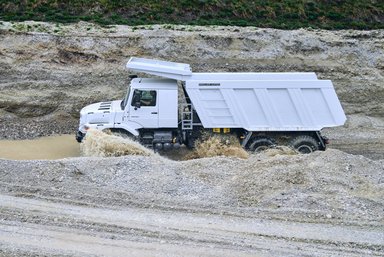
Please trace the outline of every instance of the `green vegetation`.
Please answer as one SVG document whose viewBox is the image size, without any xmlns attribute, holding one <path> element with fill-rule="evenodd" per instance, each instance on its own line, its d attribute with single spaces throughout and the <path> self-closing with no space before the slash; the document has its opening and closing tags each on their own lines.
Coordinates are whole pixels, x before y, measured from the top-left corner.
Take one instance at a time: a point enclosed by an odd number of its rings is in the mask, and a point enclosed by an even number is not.
<svg viewBox="0 0 384 257">
<path fill-rule="evenodd" d="M 161 1 L 139 0 L 26 0 L 17 1 L 0 0 L 0 19 L 7 21 L 21 21 L 28 20 L 58 22 L 65 23 L 81 21 L 95 22 L 102 25 L 117 24 L 136 25 L 163 24 L 216 25 L 226 25 L 247 26 L 268 27 L 284 29 L 294 29 L 302 27 L 307 27 L 329 29 L 343 29 L 347 28 L 358 29 L 384 29 L 384 1 L 374 0 L 259 0 L 252 1 L 242 0 L 175 0 Z"/>
</svg>

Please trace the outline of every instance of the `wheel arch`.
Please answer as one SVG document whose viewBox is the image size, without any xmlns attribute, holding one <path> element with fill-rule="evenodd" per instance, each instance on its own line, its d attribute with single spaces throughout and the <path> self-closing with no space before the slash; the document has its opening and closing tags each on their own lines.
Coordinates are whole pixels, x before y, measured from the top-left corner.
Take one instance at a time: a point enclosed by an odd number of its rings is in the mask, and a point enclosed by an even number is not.
<svg viewBox="0 0 384 257">
<path fill-rule="evenodd" d="M 140 136 L 139 135 L 139 133 L 138 129 L 142 127 L 138 126 L 137 128 L 133 128 L 129 126 L 127 126 L 124 124 L 118 124 L 120 125 L 116 125 L 109 128 L 110 129 L 121 129 L 126 131 L 136 137 Z"/>
</svg>

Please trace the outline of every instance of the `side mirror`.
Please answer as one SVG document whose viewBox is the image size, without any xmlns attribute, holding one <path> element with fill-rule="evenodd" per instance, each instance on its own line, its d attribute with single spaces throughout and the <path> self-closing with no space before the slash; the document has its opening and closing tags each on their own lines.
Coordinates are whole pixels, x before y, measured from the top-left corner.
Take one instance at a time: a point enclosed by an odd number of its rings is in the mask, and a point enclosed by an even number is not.
<svg viewBox="0 0 384 257">
<path fill-rule="evenodd" d="M 138 102 L 135 102 L 134 106 L 136 107 L 134 109 L 136 110 L 141 107 L 141 104 L 139 100 Z"/>
</svg>

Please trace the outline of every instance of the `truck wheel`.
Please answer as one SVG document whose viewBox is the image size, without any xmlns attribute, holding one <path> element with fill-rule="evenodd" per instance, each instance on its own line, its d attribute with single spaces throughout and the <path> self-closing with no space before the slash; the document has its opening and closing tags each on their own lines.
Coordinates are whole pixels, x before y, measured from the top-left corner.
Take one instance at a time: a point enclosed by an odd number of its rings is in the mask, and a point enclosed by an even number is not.
<svg viewBox="0 0 384 257">
<path fill-rule="evenodd" d="M 186 147 L 189 149 L 193 149 L 195 146 L 195 140 L 196 142 L 195 138 L 191 137 L 188 137 L 186 143 Z"/>
<path fill-rule="evenodd" d="M 249 147 L 250 150 L 254 152 L 260 152 L 272 147 L 276 144 L 274 142 L 272 139 L 265 137 L 255 137 L 252 141 Z"/>
<path fill-rule="evenodd" d="M 319 150 L 319 145 L 317 141 L 313 137 L 305 135 L 301 135 L 294 138 L 293 138 L 289 144 L 290 146 L 299 152 L 303 154 L 308 154 L 313 152 Z"/>
</svg>

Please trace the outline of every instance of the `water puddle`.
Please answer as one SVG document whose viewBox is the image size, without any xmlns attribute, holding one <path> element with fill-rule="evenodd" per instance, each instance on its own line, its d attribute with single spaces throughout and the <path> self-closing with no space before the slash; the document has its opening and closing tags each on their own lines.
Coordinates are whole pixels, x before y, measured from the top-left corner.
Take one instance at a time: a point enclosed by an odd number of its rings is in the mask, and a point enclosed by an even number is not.
<svg viewBox="0 0 384 257">
<path fill-rule="evenodd" d="M 153 151 L 145 148 L 136 142 L 103 133 L 98 131 L 90 132 L 87 139 L 81 144 L 77 143 L 74 135 L 63 135 L 51 136 L 30 140 L 0 140 L 0 159 L 25 160 L 51 160 L 71 157 L 90 156 L 107 157 L 111 156 L 134 155 L 152 155 Z M 184 147 L 174 150 L 165 152 L 159 152 L 160 155 L 166 158 L 177 161 L 191 159 L 210 157 L 219 155 L 230 156 L 246 159 L 248 155 L 242 148 L 231 145 L 224 147 L 220 142 L 213 138 L 197 145 L 195 151 L 188 150 Z M 374 160 L 378 160 L 383 159 L 384 154 L 382 144 L 370 144 L 365 147 L 360 144 L 355 147 L 348 145 L 333 144 L 330 148 L 335 148 L 353 154 L 363 155 Z"/>
<path fill-rule="evenodd" d="M 137 142 L 124 138 L 96 130 L 89 130 L 82 144 L 77 143 L 74 135 L 61 135 L 45 137 L 31 140 L 0 140 L 0 158 L 16 160 L 49 160 L 83 156 L 102 157 L 114 157 L 128 155 L 137 155 L 150 156 L 154 154 L 153 150 L 146 148 Z M 184 147 L 170 151 L 165 151 L 157 152 L 163 157 L 174 160 L 180 160 L 193 159 L 218 156 L 233 156 L 245 159 L 248 158 L 248 153 L 237 144 L 223 143 L 223 140 L 217 137 L 212 137 L 197 143 L 195 151 L 188 150 Z"/>
<path fill-rule="evenodd" d="M 70 157 L 76 157 L 80 156 L 80 145 L 75 139 L 75 135 L 60 135 L 56 136 L 43 137 L 38 139 L 28 140 L 0 140 L 0 158 L 18 160 L 36 160 L 41 159 L 47 160 L 58 159 Z"/>
</svg>

